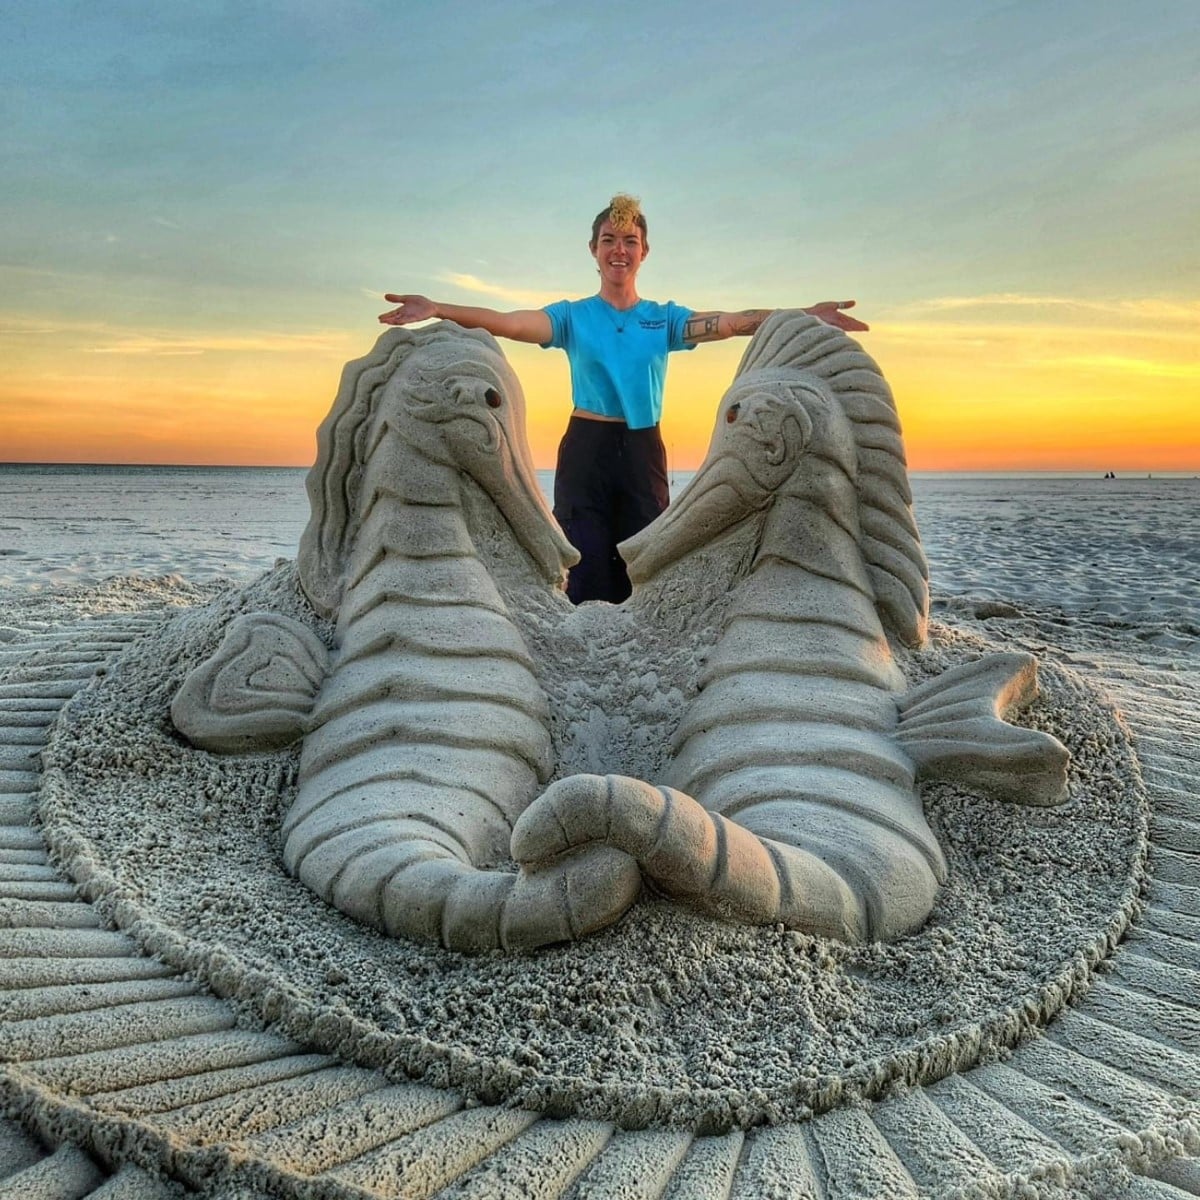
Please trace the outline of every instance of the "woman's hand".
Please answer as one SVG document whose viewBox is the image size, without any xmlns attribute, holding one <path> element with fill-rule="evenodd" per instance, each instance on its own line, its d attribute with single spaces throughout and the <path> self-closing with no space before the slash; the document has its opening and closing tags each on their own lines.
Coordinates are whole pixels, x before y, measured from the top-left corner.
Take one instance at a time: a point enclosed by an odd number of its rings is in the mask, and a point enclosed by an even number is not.
<svg viewBox="0 0 1200 1200">
<path fill-rule="evenodd" d="M 400 295 L 388 293 L 383 297 L 387 302 L 398 303 L 399 307 L 379 315 L 378 319 L 381 323 L 399 326 L 422 321 L 439 316 L 436 303 L 421 295 Z"/>
<path fill-rule="evenodd" d="M 853 307 L 857 303 L 853 300 L 839 302 L 825 301 L 802 310 L 807 313 L 816 317 L 823 322 L 847 332 L 863 332 L 869 330 L 869 326 L 855 317 L 845 314 L 843 310 Z"/>
</svg>

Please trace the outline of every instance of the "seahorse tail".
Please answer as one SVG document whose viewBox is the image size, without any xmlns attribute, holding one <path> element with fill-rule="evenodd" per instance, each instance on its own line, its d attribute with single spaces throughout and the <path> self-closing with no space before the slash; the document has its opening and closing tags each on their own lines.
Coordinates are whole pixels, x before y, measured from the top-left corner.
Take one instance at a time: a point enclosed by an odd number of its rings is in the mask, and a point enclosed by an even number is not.
<svg viewBox="0 0 1200 1200">
<path fill-rule="evenodd" d="M 494 949 L 526 949 L 585 936 L 617 920 L 636 899 L 642 882 L 636 862 L 622 852 L 598 845 L 561 858 L 543 870 L 511 872 L 476 867 L 448 832 L 415 819 L 387 819 L 339 831 L 296 856 L 290 842 L 289 866 L 306 886 L 346 914 L 387 934 L 440 943 L 449 949 L 470 953 Z"/>
<path fill-rule="evenodd" d="M 782 923 L 790 927 L 847 941 L 863 941 L 869 934 L 866 908 L 842 875 L 809 851 L 761 837 L 719 814 L 708 811 L 686 793 L 621 776 L 576 775 L 556 782 L 516 821 L 510 846 L 515 860 L 527 867 L 555 861 L 555 857 L 594 843 L 614 847 L 634 857 L 646 878 L 669 896 L 686 899 L 705 911 L 753 924 Z"/>
</svg>

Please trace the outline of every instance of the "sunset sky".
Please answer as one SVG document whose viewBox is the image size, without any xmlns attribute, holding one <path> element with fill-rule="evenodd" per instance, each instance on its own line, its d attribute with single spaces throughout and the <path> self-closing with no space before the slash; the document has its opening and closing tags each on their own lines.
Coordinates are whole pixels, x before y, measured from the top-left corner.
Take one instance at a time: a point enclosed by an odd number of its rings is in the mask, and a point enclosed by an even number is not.
<svg viewBox="0 0 1200 1200">
<path fill-rule="evenodd" d="M 791 306 L 854 297 L 873 330 L 861 338 L 894 386 L 914 469 L 1200 469 L 1200 3 L 1147 0 L 895 0 L 565 4 L 534 0 L 103 3 L 15 0 L 0 26 L 0 461 L 308 464 L 343 363 L 370 349 L 384 290 L 423 292 L 448 301 L 524 308 L 596 290 L 587 243 L 591 219 L 617 189 L 642 197 L 653 249 L 638 280 L 642 295 L 702 309 Z M 707 443 L 714 409 L 745 342 L 705 346 L 672 360 L 664 433 L 675 469 L 695 466 Z M 530 440 L 540 466 L 551 466 L 570 403 L 562 354 L 509 347 L 530 404 Z"/>
</svg>

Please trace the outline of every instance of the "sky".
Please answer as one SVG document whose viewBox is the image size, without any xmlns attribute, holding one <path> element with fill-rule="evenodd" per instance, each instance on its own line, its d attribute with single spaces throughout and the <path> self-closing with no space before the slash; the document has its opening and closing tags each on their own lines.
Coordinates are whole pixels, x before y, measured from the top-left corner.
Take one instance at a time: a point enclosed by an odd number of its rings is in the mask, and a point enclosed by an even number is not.
<svg viewBox="0 0 1200 1200">
<path fill-rule="evenodd" d="M 521 309 L 596 291 L 587 242 L 592 218 L 618 190 L 642 198 L 652 249 L 638 279 L 641 295 L 704 309 L 784 308 L 853 297 L 872 330 L 860 339 L 882 368 L 898 400 L 911 468 L 922 470 L 1198 470 L 1200 460 L 1200 7 L 1194 0 L 916 0 L 576 3 L 511 0 L 87 2 L 9 0 L 0 30 L 0 461 L 308 464 L 344 363 L 370 350 L 385 291 L 417 292 L 455 303 Z M 696 466 L 745 343 L 735 339 L 671 358 L 663 431 L 673 470 Z M 530 440 L 538 466 L 550 467 L 571 403 L 562 353 L 507 344 L 527 398 Z"/>
</svg>

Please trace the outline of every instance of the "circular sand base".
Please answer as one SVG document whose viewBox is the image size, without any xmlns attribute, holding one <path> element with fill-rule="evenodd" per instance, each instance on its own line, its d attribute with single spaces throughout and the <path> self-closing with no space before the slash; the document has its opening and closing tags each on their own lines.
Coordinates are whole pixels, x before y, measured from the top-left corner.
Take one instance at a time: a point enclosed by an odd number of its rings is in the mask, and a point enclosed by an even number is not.
<svg viewBox="0 0 1200 1200">
<path fill-rule="evenodd" d="M 204 979 L 217 993 L 288 1036 L 385 1074 L 461 1089 L 478 1100 L 607 1120 L 623 1126 L 668 1125 L 710 1131 L 792 1121 L 904 1085 L 926 1083 L 1004 1053 L 1078 996 L 1127 928 L 1137 903 L 1146 852 L 1147 805 L 1126 732 L 1109 704 L 1078 676 L 1057 664 L 1042 669 L 1043 698 L 1019 720 L 1058 736 L 1073 753 L 1069 800 L 1057 809 L 1024 809 L 937 784 L 924 792 L 927 815 L 949 861 L 950 877 L 925 928 L 895 944 L 849 947 L 785 930 L 728 925 L 646 896 L 617 927 L 579 943 L 523 954 L 468 956 L 383 937 L 332 910 L 283 872 L 277 831 L 293 795 L 297 751 L 222 758 L 193 749 L 173 730 L 167 706 L 186 673 L 212 650 L 233 613 L 271 607 L 321 629 L 298 595 L 291 567 L 283 567 L 243 592 L 181 616 L 124 651 L 103 679 L 71 702 L 50 741 L 42 806 L 45 835 L 62 863 L 100 909 L 151 953 Z M 996 648 L 979 636 L 935 625 L 929 648 L 904 663 L 913 683 Z"/>
<path fill-rule="evenodd" d="M 1195 1049 L 1195 997 L 1200 968 L 1200 677 L 1192 667 L 1082 629 L 1019 612 L 987 623 L 1005 642 L 1078 667 L 1128 715 L 1138 749 L 1132 777 L 1146 792 L 1154 815 L 1143 908 L 1086 993 L 1010 1054 L 923 1086 L 901 1087 L 869 1106 L 844 1105 L 811 1118 L 708 1136 L 677 1128 L 620 1130 L 606 1122 L 475 1103 L 455 1090 L 389 1080 L 267 1030 L 243 1007 L 205 994 L 204 986 L 141 952 L 128 936 L 108 929 L 48 858 L 33 808 L 64 791 L 54 714 L 137 637 L 161 646 L 161 616 L 116 612 L 0 645 L 0 1106 L 0 1190 L 13 1193 L 171 1200 L 181 1189 L 216 1200 L 319 1200 L 618 1197 L 622 1200 L 758 1200 L 767 1195 L 803 1195 L 829 1200 L 961 1200 L 968 1196 L 1057 1200 L 1185 1200 L 1200 1189 L 1200 1084 Z M 40 752 L 51 735 L 57 745 L 41 773 Z M 979 627 L 968 611 L 955 616 L 960 626 Z"/>
</svg>

